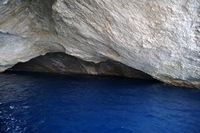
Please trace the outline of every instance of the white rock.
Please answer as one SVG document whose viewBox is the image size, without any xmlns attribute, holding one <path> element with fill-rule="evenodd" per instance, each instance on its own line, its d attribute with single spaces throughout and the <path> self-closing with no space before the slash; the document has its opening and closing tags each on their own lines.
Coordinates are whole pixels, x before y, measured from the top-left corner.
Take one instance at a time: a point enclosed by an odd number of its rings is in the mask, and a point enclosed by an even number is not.
<svg viewBox="0 0 200 133">
<path fill-rule="evenodd" d="M 0 58 L 0 70 L 2 71 L 13 66 L 18 62 L 24 62 L 42 54 L 53 52 L 64 52 L 82 59 L 86 61 L 99 62 L 104 61 L 108 59 L 120 62 L 126 65 L 144 72 L 159 80 L 177 85 L 196 87 L 200 87 L 200 34 L 199 30 L 200 24 L 199 10 L 200 4 L 200 0 L 169 0 L 171 1 L 161 0 L 158 1 L 150 0 L 64 0 L 48 1 L 50 0 L 35 0 L 31 2 L 26 1 L 8 0 L 8 4 L 4 5 L 1 1 L 0 4 Z"/>
</svg>

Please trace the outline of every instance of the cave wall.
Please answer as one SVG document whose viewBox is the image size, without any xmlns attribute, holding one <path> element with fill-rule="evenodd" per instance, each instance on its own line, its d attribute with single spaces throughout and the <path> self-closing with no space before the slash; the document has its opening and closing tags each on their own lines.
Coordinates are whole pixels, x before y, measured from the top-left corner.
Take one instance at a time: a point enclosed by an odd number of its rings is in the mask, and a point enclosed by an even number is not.
<svg viewBox="0 0 200 133">
<path fill-rule="evenodd" d="M 12 67 L 13 68 L 8 69 L 8 71 L 31 72 L 44 72 L 48 73 L 69 74 L 83 74 L 96 75 L 115 76 L 132 78 L 137 79 L 147 79 L 149 80 L 153 78 L 151 76 L 140 71 L 127 66 L 118 62 L 113 61 L 109 60 L 102 62 L 99 63 L 87 62 L 78 58 L 62 53 L 49 53 L 45 55 L 37 57 L 27 62 L 23 63 L 19 63 Z"/>
<path fill-rule="evenodd" d="M 141 71 L 150 75 L 154 78 L 164 82 L 179 86 L 200 87 L 200 26 L 199 8 L 200 4 L 199 0 L 169 0 L 171 1 L 161 0 L 158 1 L 152 0 L 102 0 L 16 0 L 0 0 L 0 71 L 2 72 L 12 67 L 19 62 L 26 62 L 36 57 L 54 52 L 61 52 L 81 59 L 85 61 L 96 63 L 104 62 L 108 60 L 119 62 L 134 69 Z"/>
</svg>

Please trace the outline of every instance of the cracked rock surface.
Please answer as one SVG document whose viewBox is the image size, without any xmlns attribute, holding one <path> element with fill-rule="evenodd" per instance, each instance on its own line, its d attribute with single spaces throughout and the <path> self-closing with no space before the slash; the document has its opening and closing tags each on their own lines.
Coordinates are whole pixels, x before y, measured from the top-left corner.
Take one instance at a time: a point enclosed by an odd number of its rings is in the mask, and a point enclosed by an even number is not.
<svg viewBox="0 0 200 133">
<path fill-rule="evenodd" d="M 0 0 L 0 71 L 4 71 L 9 68 L 20 62 L 26 62 L 41 55 L 54 52 L 61 52 L 81 59 L 87 61 L 97 63 L 103 62 L 107 60 L 115 61 L 148 74 L 157 79 L 164 82 L 176 85 L 200 88 L 200 10 L 200 0 Z"/>
</svg>

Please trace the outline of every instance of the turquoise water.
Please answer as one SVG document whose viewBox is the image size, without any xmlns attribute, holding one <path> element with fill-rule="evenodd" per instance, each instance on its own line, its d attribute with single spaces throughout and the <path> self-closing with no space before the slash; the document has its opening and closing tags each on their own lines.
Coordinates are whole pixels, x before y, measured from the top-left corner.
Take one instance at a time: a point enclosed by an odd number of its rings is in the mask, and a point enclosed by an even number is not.
<svg viewBox="0 0 200 133">
<path fill-rule="evenodd" d="M 153 81 L 132 80 L 119 78 L 107 77 L 81 76 L 67 76 L 40 74 L 9 74 L 0 74 L 0 133 L 200 133 L 200 90 L 195 89 L 179 88 L 166 85 L 159 82 Z"/>
</svg>

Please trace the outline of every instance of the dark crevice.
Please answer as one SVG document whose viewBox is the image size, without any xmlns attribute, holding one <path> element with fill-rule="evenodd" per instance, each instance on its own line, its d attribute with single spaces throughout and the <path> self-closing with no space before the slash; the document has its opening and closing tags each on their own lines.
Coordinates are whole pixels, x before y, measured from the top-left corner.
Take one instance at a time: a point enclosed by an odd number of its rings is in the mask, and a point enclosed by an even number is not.
<svg viewBox="0 0 200 133">
<path fill-rule="evenodd" d="M 108 60 L 104 62 L 99 63 L 87 62 L 75 57 L 62 53 L 49 53 L 45 55 L 37 57 L 27 62 L 23 63 L 19 63 L 7 71 L 30 72 L 43 72 L 48 73 L 69 74 L 82 74 L 99 75 L 103 75 L 116 76 L 133 78 L 140 79 L 152 79 L 152 77 L 145 73 L 127 66 L 121 63 L 114 61 Z"/>
</svg>

